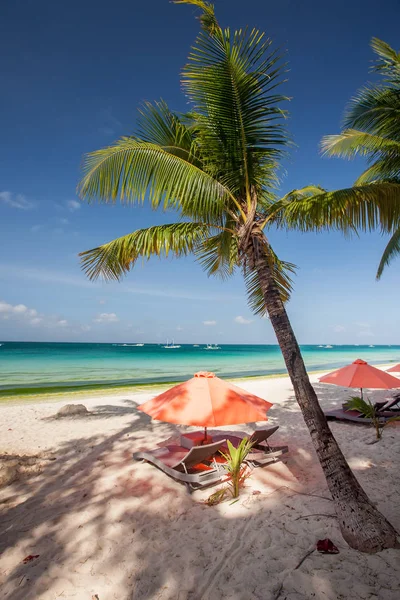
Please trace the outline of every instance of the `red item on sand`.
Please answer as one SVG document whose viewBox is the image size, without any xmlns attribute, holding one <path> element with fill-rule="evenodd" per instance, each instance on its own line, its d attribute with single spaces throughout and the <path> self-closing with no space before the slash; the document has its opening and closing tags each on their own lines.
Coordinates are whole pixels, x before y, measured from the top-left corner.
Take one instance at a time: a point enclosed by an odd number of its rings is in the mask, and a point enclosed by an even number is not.
<svg viewBox="0 0 400 600">
<path fill-rule="evenodd" d="M 318 540 L 317 545 L 317 551 L 321 553 L 328 554 L 337 554 L 339 553 L 339 549 L 334 545 L 332 541 L 327 538 L 323 540 Z"/>
<path fill-rule="evenodd" d="M 40 555 L 28 555 L 23 559 L 23 563 L 26 564 L 30 562 L 35 559 L 39 558 Z"/>
</svg>

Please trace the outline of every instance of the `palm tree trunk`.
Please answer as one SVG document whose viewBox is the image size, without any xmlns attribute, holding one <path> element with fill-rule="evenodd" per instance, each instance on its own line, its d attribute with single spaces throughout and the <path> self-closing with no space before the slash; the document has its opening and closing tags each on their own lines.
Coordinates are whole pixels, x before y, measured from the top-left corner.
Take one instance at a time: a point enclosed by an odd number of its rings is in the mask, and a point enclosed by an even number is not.
<svg viewBox="0 0 400 600">
<path fill-rule="evenodd" d="M 252 264 L 257 271 L 267 310 L 285 361 L 297 401 L 300 407 L 334 502 L 339 524 L 343 537 L 351 547 L 364 552 L 373 553 L 383 549 L 397 547 L 397 532 L 381 513 L 373 506 L 351 470 L 328 425 L 326 418 L 319 404 L 317 396 L 310 382 L 299 347 L 277 287 L 273 278 L 271 268 L 264 252 L 260 250 L 266 240 L 261 241 L 258 235 L 252 239 L 253 254 Z"/>
</svg>

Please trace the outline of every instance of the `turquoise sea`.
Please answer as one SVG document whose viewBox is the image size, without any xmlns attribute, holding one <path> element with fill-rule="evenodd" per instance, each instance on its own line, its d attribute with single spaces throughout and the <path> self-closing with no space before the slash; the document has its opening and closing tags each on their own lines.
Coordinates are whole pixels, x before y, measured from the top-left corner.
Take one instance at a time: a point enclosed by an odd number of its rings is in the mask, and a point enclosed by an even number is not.
<svg viewBox="0 0 400 600">
<path fill-rule="evenodd" d="M 210 370 L 223 377 L 245 377 L 286 373 L 280 350 L 277 345 L 222 345 L 219 350 L 206 350 L 204 343 L 198 346 L 182 345 L 178 348 L 165 348 L 161 345 L 149 344 L 138 346 L 128 344 L 80 343 L 54 343 L 10 342 L 0 342 L 0 396 L 34 393 L 67 391 L 74 390 L 180 381 L 189 378 L 198 370 Z M 400 361 L 400 346 L 334 346 L 302 345 L 302 351 L 308 370 L 325 370 L 339 367 L 361 357 L 374 365 Z"/>
</svg>

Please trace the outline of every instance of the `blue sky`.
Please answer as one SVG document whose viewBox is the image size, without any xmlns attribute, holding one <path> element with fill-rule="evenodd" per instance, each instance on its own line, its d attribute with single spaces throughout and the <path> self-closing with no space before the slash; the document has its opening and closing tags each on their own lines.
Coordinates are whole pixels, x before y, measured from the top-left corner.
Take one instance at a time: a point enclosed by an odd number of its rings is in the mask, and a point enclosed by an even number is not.
<svg viewBox="0 0 400 600">
<path fill-rule="evenodd" d="M 91 284 L 80 271 L 77 253 L 140 227 L 170 220 L 171 216 L 151 212 L 148 208 L 80 204 L 75 194 L 81 156 L 135 130 L 136 109 L 142 101 L 163 98 L 176 110 L 185 110 L 186 104 L 179 87 L 180 71 L 199 28 L 192 9 L 162 0 L 141 3 L 130 0 L 71 0 L 65 4 L 48 0 L 18 0 L 0 3 L 0 70 L 2 82 L 0 106 L 0 340 L 159 341 L 174 337 L 176 342 L 276 343 L 269 321 L 257 319 L 249 312 L 240 275 L 226 283 L 208 279 L 193 259 L 154 261 L 139 266 L 120 284 Z M 364 163 L 321 158 L 317 148 L 323 134 L 338 133 L 345 103 L 369 77 L 368 70 L 373 56 L 369 46 L 371 36 L 380 37 L 398 49 L 399 6 L 397 0 L 380 2 L 347 0 L 330 3 L 316 1 L 267 3 L 261 0 L 215 0 L 217 15 L 222 24 L 238 27 L 248 24 L 266 31 L 278 47 L 287 50 L 290 63 L 289 80 L 284 90 L 291 98 L 289 127 L 297 146 L 288 161 L 282 192 L 314 182 L 331 189 L 351 185 Z M 377 263 L 386 241 L 377 234 L 346 241 L 339 234 L 309 235 L 279 233 L 271 236 L 278 255 L 299 265 L 294 294 L 288 309 L 300 343 L 400 343 L 398 311 L 400 262 L 394 263 L 378 284 L 374 278 Z"/>
</svg>

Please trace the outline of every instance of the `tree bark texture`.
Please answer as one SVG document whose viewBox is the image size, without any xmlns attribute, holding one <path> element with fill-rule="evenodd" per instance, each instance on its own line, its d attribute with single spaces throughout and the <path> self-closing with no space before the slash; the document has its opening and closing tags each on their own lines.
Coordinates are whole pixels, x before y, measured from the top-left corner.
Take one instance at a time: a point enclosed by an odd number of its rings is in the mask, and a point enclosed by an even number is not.
<svg viewBox="0 0 400 600">
<path fill-rule="evenodd" d="M 252 253 L 252 267 L 256 269 L 269 317 L 279 343 L 294 390 L 295 395 L 310 433 L 315 450 L 327 481 L 328 486 L 334 502 L 339 524 L 343 537 L 351 547 L 363 552 L 374 553 L 386 548 L 398 547 L 396 531 L 383 515 L 373 506 L 351 470 L 328 425 L 326 418 L 321 408 L 316 394 L 310 382 L 298 344 L 283 303 L 273 277 L 271 267 L 267 257 L 268 241 L 258 233 L 251 241 Z"/>
</svg>

